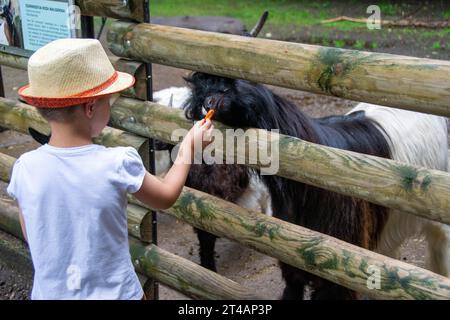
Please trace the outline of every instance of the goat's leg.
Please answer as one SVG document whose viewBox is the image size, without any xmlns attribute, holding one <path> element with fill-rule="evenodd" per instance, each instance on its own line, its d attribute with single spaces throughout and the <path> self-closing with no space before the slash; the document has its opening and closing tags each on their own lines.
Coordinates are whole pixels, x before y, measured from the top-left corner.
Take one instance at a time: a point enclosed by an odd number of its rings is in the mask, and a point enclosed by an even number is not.
<svg viewBox="0 0 450 320">
<path fill-rule="evenodd" d="M 434 272 L 448 277 L 450 274 L 450 227 L 446 225 L 436 222 L 427 222 L 424 227 L 423 231 L 428 244 L 427 257 L 427 268 Z"/>
<path fill-rule="evenodd" d="M 427 269 L 447 277 L 450 275 L 450 227 L 446 225 L 437 222 L 433 222 L 410 214 L 394 211 L 392 211 L 385 227 L 381 235 L 376 251 L 382 254 L 398 259 L 399 257 L 399 247 L 407 239 L 423 234 L 427 243 L 427 253 L 426 261 Z"/>
<path fill-rule="evenodd" d="M 379 253 L 396 259 L 400 259 L 400 247 L 406 240 L 419 234 L 423 226 L 423 219 L 416 216 L 394 210 L 390 210 L 389 217 L 382 231 L 375 251 Z"/>
<path fill-rule="evenodd" d="M 195 228 L 198 237 L 200 249 L 199 250 L 201 265 L 202 266 L 208 269 L 216 272 L 215 256 L 214 247 L 215 249 L 215 244 L 217 237 L 214 235 L 205 231 Z"/>
<path fill-rule="evenodd" d="M 285 281 L 286 286 L 282 295 L 281 299 L 286 300 L 304 300 L 304 290 L 307 283 L 307 276 L 306 272 L 296 268 L 284 263 L 280 262 L 281 272 L 282 270 L 282 275 Z"/>
</svg>

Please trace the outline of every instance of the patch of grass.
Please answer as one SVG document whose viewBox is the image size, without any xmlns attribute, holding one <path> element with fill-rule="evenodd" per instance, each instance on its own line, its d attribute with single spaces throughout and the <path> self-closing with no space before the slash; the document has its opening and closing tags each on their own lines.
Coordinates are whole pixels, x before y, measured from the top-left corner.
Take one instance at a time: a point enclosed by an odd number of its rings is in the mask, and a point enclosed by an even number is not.
<svg viewBox="0 0 450 320">
<path fill-rule="evenodd" d="M 367 29 L 366 24 L 349 21 L 338 21 L 340 22 L 335 22 L 323 24 L 323 26 L 329 27 L 330 28 L 334 28 L 338 30 L 345 31 L 347 31 L 357 29 Z"/>
<path fill-rule="evenodd" d="M 332 1 L 282 0 L 268 0 L 248 1 L 226 0 L 219 1 L 207 0 L 192 0 L 188 1 L 180 0 L 161 0 L 152 2 L 151 9 L 152 16 L 181 16 L 185 15 L 206 16 L 227 16 L 239 19 L 244 23 L 247 28 L 251 28 L 257 21 L 263 11 L 268 10 L 269 14 L 268 25 L 272 25 L 277 26 L 289 24 L 301 26 L 321 25 L 331 29 L 335 29 L 345 31 L 357 28 L 365 28 L 365 24 L 344 21 L 326 24 L 319 24 L 322 20 L 333 18 L 337 15 L 330 10 L 333 6 Z M 360 13 L 365 17 L 365 12 Z"/>
<path fill-rule="evenodd" d="M 447 11 L 443 13 L 443 17 L 446 19 L 449 19 L 450 17 L 450 11 Z"/>
<path fill-rule="evenodd" d="M 341 48 L 343 48 L 345 45 L 345 41 L 343 40 L 334 40 L 334 47 Z"/>
<path fill-rule="evenodd" d="M 374 49 L 378 48 L 379 46 L 377 42 L 375 41 L 374 41 L 370 43 L 371 48 Z"/>
<path fill-rule="evenodd" d="M 398 4 L 386 3 L 380 3 L 379 6 L 381 11 L 381 15 L 393 16 L 398 14 L 400 10 L 400 6 Z"/>
<path fill-rule="evenodd" d="M 446 47 L 449 52 L 450 50 L 450 43 L 447 43 Z"/>
<path fill-rule="evenodd" d="M 439 41 L 435 41 L 432 45 L 432 49 L 441 49 L 441 45 Z"/>
<path fill-rule="evenodd" d="M 442 28 L 444 29 L 436 30 L 429 30 L 420 32 L 420 35 L 423 37 L 442 37 L 450 35 L 450 28 Z"/>
<path fill-rule="evenodd" d="M 326 9 L 331 7 L 332 5 L 333 4 L 329 1 L 313 1 L 315 2 L 311 2 L 310 6 L 313 8 L 320 9 Z"/>
<path fill-rule="evenodd" d="M 308 10 L 312 5 L 306 5 L 301 1 L 292 1 L 284 0 L 276 1 L 270 0 L 248 1 L 224 0 L 220 1 L 202 0 L 192 0 L 188 1 L 180 0 L 161 0 L 152 2 L 152 15 L 157 16 L 174 16 L 191 15 L 202 16 L 206 15 L 213 16 L 228 16 L 242 20 L 247 27 L 253 26 L 264 11 L 269 9 L 269 17 L 268 22 L 275 25 L 289 24 L 304 25 L 310 25 L 327 18 L 326 11 L 316 10 Z"/>
<path fill-rule="evenodd" d="M 414 28 L 403 28 L 402 31 L 403 33 L 408 34 L 413 34 L 418 33 L 418 30 Z"/>
<path fill-rule="evenodd" d="M 365 48 L 365 43 L 366 45 L 365 41 L 359 40 L 358 40 L 353 44 L 353 48 L 360 50 Z"/>
<path fill-rule="evenodd" d="M 330 42 L 326 39 L 322 39 L 321 44 L 323 46 L 330 46 Z"/>
</svg>

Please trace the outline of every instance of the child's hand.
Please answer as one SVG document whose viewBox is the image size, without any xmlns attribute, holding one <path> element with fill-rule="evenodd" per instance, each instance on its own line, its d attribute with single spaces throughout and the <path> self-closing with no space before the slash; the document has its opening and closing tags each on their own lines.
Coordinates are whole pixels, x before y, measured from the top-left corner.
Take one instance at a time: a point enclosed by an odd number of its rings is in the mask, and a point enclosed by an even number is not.
<svg viewBox="0 0 450 320">
<path fill-rule="evenodd" d="M 172 167 L 162 179 L 148 173 L 146 175 L 140 190 L 135 193 L 136 198 L 141 201 L 156 209 L 166 209 L 172 206 L 179 196 L 187 178 L 191 164 L 193 163 L 194 149 L 197 148 L 196 152 L 200 152 L 208 145 L 212 142 L 212 135 L 214 127 L 209 119 L 204 122 L 198 121 L 188 133 L 182 142 L 176 158 Z"/>
<path fill-rule="evenodd" d="M 208 145 L 212 142 L 212 133 L 214 129 L 214 126 L 210 120 L 200 121 L 196 122 L 189 132 L 187 136 L 192 136 L 190 137 L 191 141 L 190 144 L 192 149 L 190 150 L 194 150 L 195 146 L 201 146 L 202 150 Z M 200 149 L 195 151 L 201 151 Z"/>
<path fill-rule="evenodd" d="M 204 121 L 199 121 L 195 123 L 184 139 L 182 143 L 180 151 L 182 149 L 189 150 L 190 158 L 194 155 L 194 151 L 200 152 L 213 141 L 212 137 L 212 133 L 214 129 L 214 126 L 210 120 Z M 200 149 L 202 150 L 194 150 L 196 148 Z"/>
</svg>

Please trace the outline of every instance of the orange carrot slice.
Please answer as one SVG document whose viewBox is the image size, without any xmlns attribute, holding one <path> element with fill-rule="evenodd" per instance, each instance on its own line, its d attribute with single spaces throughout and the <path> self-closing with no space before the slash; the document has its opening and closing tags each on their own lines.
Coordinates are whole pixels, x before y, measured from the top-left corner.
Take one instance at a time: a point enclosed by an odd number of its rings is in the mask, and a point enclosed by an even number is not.
<svg viewBox="0 0 450 320">
<path fill-rule="evenodd" d="M 206 122 L 206 120 L 211 120 L 214 115 L 215 111 L 214 109 L 210 109 L 203 120 L 202 124 Z"/>
</svg>

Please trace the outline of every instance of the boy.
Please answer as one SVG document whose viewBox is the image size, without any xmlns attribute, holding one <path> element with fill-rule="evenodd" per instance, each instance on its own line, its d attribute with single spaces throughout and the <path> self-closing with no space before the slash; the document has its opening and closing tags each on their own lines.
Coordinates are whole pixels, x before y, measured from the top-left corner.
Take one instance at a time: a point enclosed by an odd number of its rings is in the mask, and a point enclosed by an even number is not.
<svg viewBox="0 0 450 320">
<path fill-rule="evenodd" d="M 128 245 L 126 207 L 127 203 L 126 192 L 133 193 L 136 198 L 156 209 L 167 209 L 176 201 L 186 180 L 193 154 L 193 147 L 197 142 L 204 147 L 209 143 L 213 128 L 211 122 L 197 123 L 181 143 L 177 159 L 163 180 L 147 173 L 138 154 L 132 147 L 107 148 L 92 143 L 92 138 L 98 136 L 109 121 L 110 111 L 110 100 L 117 98 L 119 92 L 133 85 L 135 80 L 131 75 L 115 71 L 101 45 L 96 39 L 61 39 L 52 42 L 36 51 L 29 59 L 28 70 L 30 84 L 18 90 L 22 99 L 37 107 L 39 111 L 49 122 L 52 134 L 49 143 L 23 155 L 15 162 L 8 192 L 18 202 L 23 233 L 29 245 L 35 272 L 31 299 L 142 299 L 143 292 L 131 262 Z"/>
</svg>

